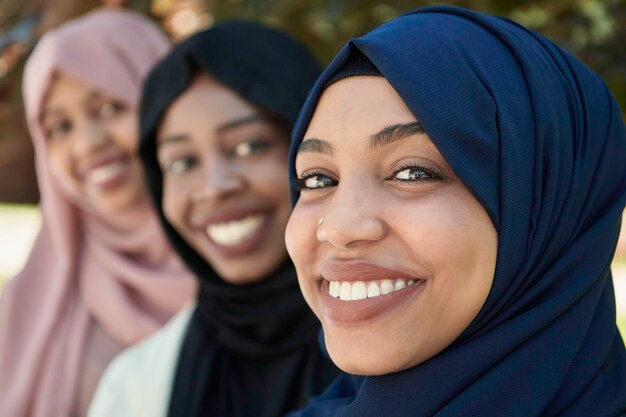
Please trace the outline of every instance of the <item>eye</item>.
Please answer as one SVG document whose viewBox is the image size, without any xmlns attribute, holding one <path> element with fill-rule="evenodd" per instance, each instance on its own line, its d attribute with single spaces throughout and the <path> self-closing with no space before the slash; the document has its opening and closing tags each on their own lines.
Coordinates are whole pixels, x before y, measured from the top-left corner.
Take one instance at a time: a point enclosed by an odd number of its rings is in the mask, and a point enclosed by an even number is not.
<svg viewBox="0 0 626 417">
<path fill-rule="evenodd" d="M 262 152 L 268 149 L 272 145 L 266 141 L 259 139 L 253 139 L 238 144 L 231 150 L 230 155 L 236 157 L 248 157 Z"/>
<path fill-rule="evenodd" d="M 167 173 L 174 174 L 180 174 L 190 170 L 194 168 L 198 164 L 198 160 L 196 158 L 189 156 L 178 158 L 166 164 L 165 169 Z"/>
<path fill-rule="evenodd" d="M 426 182 L 437 181 L 442 180 L 442 177 L 431 170 L 420 166 L 411 166 L 407 167 L 404 167 L 394 173 L 391 179 L 400 181 L 405 182 Z"/>
<path fill-rule="evenodd" d="M 61 138 L 67 135 L 71 131 L 72 127 L 72 123 L 67 119 L 63 119 L 53 123 L 48 127 L 46 131 L 46 135 L 48 139 L 56 139 Z"/>
<path fill-rule="evenodd" d="M 122 111 L 124 110 L 124 106 L 120 103 L 112 101 L 107 101 L 102 103 L 96 108 L 96 114 L 99 118 L 104 119 L 108 119 L 112 118 Z"/>
<path fill-rule="evenodd" d="M 336 186 L 338 183 L 338 181 L 324 174 L 320 173 L 311 173 L 297 179 L 293 182 L 295 187 L 299 192 L 312 190 L 323 189 Z"/>
</svg>

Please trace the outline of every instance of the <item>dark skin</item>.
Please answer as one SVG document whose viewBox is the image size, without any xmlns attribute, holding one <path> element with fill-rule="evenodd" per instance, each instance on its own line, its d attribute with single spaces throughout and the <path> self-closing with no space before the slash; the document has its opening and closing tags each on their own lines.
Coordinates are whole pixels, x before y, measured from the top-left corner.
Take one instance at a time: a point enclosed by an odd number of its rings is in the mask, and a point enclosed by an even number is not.
<svg viewBox="0 0 626 417">
<path fill-rule="evenodd" d="M 326 345 L 333 361 L 343 370 L 352 374 L 379 375 L 399 371 L 416 365 L 437 354 L 456 339 L 481 309 L 491 288 L 496 262 L 498 235 L 485 209 L 458 178 L 410 111 L 389 83 L 382 77 L 359 76 L 344 79 L 329 86 L 322 94 L 296 158 L 296 168 L 301 194 L 286 230 L 287 247 L 297 269 L 301 288 L 306 300 L 323 325 Z M 379 314 L 347 325 L 334 319 L 337 310 L 358 309 L 358 303 L 378 303 L 395 293 L 379 294 L 384 283 L 364 268 L 363 279 L 353 275 L 350 281 L 343 281 L 341 271 L 352 271 L 364 264 L 377 265 L 403 274 L 406 286 L 411 280 L 420 284 L 419 290 L 406 289 L 402 302 L 392 303 Z M 361 295 L 373 283 L 377 286 L 366 300 L 329 299 L 331 281 L 350 282 L 351 289 L 360 286 Z"/>
</svg>

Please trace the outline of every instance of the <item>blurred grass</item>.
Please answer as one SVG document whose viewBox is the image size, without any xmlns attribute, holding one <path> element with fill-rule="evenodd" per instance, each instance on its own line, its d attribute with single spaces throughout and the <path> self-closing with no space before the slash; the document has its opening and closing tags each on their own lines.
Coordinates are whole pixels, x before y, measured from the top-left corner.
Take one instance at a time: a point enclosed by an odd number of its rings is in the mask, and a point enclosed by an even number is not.
<svg viewBox="0 0 626 417">
<path fill-rule="evenodd" d="M 626 255 L 622 255 L 620 256 L 616 256 L 613 260 L 612 264 L 615 265 L 617 264 L 618 265 L 626 266 Z M 626 222 L 626 219 L 625 220 Z"/>
<path fill-rule="evenodd" d="M 26 260 L 38 231 L 41 223 L 38 207 L 33 205 L 13 204 L 0 204 L 0 290 L 8 279 L 19 271 Z"/>
<path fill-rule="evenodd" d="M 623 339 L 626 341 L 626 313 L 621 311 L 621 315 L 617 316 L 617 324 Z M 615 257 L 612 264 L 613 268 L 612 268 L 615 272 L 615 269 L 626 269 L 626 255 L 623 255 Z M 613 276 L 614 280 L 616 279 L 615 273 Z M 620 278 L 623 279 L 625 278 Z"/>
</svg>

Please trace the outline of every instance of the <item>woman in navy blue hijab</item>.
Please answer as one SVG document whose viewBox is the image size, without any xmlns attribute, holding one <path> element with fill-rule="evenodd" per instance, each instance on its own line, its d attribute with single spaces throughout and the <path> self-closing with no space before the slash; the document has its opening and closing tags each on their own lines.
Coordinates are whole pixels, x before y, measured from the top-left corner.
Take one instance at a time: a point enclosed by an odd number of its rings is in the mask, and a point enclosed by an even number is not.
<svg viewBox="0 0 626 417">
<path fill-rule="evenodd" d="M 323 324 L 325 346 L 334 362 L 347 373 L 298 416 L 415 416 L 589 416 L 602 417 L 626 415 L 626 349 L 616 326 L 615 298 L 610 269 L 626 199 L 626 135 L 621 111 L 603 81 L 579 61 L 539 35 L 507 20 L 453 7 L 418 8 L 347 44 L 324 72 L 310 94 L 295 128 L 289 162 L 295 208 L 285 236 L 305 298 Z"/>
</svg>

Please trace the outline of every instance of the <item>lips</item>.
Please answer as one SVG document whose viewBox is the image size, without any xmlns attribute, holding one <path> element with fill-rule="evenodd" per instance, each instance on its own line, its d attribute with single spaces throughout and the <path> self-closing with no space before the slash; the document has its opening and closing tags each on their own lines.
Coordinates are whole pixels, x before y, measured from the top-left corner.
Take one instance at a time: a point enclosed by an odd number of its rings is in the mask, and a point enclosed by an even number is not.
<svg viewBox="0 0 626 417">
<path fill-rule="evenodd" d="M 320 287 L 321 295 L 321 312 L 328 320 L 337 324 L 350 325 L 355 325 L 363 323 L 401 307 L 422 292 L 426 280 L 403 272 L 368 263 L 330 263 L 323 266 L 321 273 L 322 278 Z"/>
<path fill-rule="evenodd" d="M 116 187 L 124 181 L 128 173 L 129 167 L 129 162 L 128 158 L 122 157 L 108 157 L 92 163 L 84 169 L 82 175 L 86 184 L 92 187 L 102 190 L 108 190 Z"/>
</svg>

